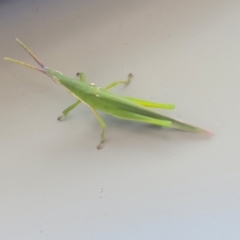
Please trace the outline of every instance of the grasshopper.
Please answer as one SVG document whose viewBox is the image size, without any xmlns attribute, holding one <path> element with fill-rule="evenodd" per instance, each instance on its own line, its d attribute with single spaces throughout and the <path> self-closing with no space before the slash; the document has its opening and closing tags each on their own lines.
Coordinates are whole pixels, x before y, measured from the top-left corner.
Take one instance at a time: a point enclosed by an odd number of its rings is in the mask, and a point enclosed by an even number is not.
<svg viewBox="0 0 240 240">
<path fill-rule="evenodd" d="M 101 111 L 118 118 L 161 126 L 161 127 L 178 129 L 180 130 L 211 135 L 209 131 L 200 128 L 169 117 L 150 110 L 148 108 L 174 109 L 175 105 L 169 104 L 157 103 L 135 98 L 116 95 L 108 90 L 120 84 L 129 84 L 133 76 L 130 72 L 126 81 L 116 81 L 103 88 L 97 86 L 93 83 L 87 83 L 85 77 L 84 73 L 78 73 L 80 81 L 65 75 L 58 71 L 50 69 L 43 64 L 29 48 L 18 39 L 15 40 L 25 49 L 38 64 L 40 68 L 31 65 L 11 58 L 4 58 L 4 60 L 10 61 L 33 69 L 43 73 L 52 79 L 54 82 L 59 84 L 66 88 L 69 93 L 75 97 L 77 101 L 64 110 L 62 115 L 57 118 L 61 120 L 69 114 L 69 112 L 81 103 L 86 104 L 91 110 L 100 124 L 102 130 L 99 144 L 97 145 L 97 149 L 101 149 L 105 138 L 105 133 L 106 125 L 103 120 L 99 115 L 97 111 Z"/>
</svg>

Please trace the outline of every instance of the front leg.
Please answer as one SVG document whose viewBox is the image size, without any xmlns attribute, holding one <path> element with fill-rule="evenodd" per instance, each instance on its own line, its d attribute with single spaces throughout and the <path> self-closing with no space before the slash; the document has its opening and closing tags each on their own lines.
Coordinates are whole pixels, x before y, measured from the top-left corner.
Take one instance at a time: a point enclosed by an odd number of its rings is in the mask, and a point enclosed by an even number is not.
<svg viewBox="0 0 240 240">
<path fill-rule="evenodd" d="M 80 99 L 79 101 L 78 99 L 76 103 L 75 101 L 75 103 L 71 105 L 62 112 L 64 114 L 60 116 L 56 119 L 58 119 L 60 121 L 69 114 L 69 112 L 75 108 L 75 107 L 81 103 Z"/>
<path fill-rule="evenodd" d="M 75 108 L 75 107 L 81 103 L 81 101 L 80 100 L 76 100 L 78 101 L 68 107 L 63 111 L 63 115 L 59 116 L 57 119 L 60 121 L 69 114 L 69 112 Z M 84 73 L 80 72 L 79 72 L 75 75 L 81 79 L 79 80 L 85 83 L 86 82 Z"/>
<path fill-rule="evenodd" d="M 83 82 L 86 83 L 85 74 L 81 72 L 79 72 L 75 75 L 81 79 L 79 80 Z"/>
</svg>

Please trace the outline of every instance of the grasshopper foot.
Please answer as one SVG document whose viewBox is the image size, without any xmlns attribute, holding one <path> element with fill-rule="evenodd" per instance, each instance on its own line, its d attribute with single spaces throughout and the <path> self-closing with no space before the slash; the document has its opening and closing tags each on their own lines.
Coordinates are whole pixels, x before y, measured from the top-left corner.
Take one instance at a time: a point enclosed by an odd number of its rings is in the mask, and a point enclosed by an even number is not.
<svg viewBox="0 0 240 240">
<path fill-rule="evenodd" d="M 62 121 L 66 116 L 64 115 L 62 115 L 57 118 L 58 121 Z"/>
<path fill-rule="evenodd" d="M 102 149 L 103 145 L 103 141 L 101 141 L 97 146 L 98 151 L 99 150 Z"/>
</svg>

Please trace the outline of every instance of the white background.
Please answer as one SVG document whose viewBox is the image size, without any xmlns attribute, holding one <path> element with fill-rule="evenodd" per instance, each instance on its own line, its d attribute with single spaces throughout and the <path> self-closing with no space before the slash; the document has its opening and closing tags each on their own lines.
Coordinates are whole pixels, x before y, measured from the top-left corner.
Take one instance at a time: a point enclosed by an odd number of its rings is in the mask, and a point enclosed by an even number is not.
<svg viewBox="0 0 240 240">
<path fill-rule="evenodd" d="M 240 88 L 240 2 L 231 0 L 198 0 L 142 1 L 132 0 L 114 1 L 78 0 L 0 1 L 0 56 L 15 58 L 36 65 L 30 57 L 15 40 L 17 36 L 49 67 L 72 77 L 79 71 L 85 72 L 87 80 L 103 87 L 114 80 L 126 79 L 127 73 L 132 72 L 134 77 L 129 87 L 120 86 L 112 90 L 116 93 L 159 102 L 175 103 L 177 108 L 173 111 L 158 111 L 210 130 L 215 134 L 212 138 L 125 121 L 101 114 L 107 125 L 106 141 L 102 150 L 96 150 L 100 135 L 100 127 L 92 113 L 86 106 L 78 106 L 63 122 L 58 122 L 57 118 L 65 108 L 75 101 L 72 96 L 41 73 L 1 60 L 0 65 L 0 147 L 0 239 L 84 239 L 88 240 L 137 239 L 239 239 L 240 205 L 240 127 L 239 94 Z"/>
</svg>

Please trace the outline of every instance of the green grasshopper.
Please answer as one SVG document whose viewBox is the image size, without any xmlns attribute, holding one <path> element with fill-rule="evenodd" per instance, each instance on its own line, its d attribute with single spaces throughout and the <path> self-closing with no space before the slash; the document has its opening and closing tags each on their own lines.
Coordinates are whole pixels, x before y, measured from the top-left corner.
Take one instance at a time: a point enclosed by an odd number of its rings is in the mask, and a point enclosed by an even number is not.
<svg viewBox="0 0 240 240">
<path fill-rule="evenodd" d="M 97 112 L 97 110 L 101 111 L 118 118 L 146 123 L 156 125 L 163 127 L 179 129 L 180 130 L 211 135 L 209 131 L 196 127 L 172 118 L 160 114 L 150 110 L 148 108 L 174 109 L 174 104 L 164 104 L 142 100 L 130 97 L 119 96 L 107 90 L 119 84 L 129 84 L 133 74 L 129 73 L 127 81 L 116 81 L 103 88 L 97 86 L 93 83 L 87 83 L 85 79 L 84 73 L 78 73 L 80 80 L 79 82 L 73 78 L 64 75 L 58 71 L 51 70 L 44 65 L 27 46 L 23 44 L 20 40 L 16 39 L 19 44 L 24 48 L 39 65 L 42 68 L 38 68 L 26 63 L 10 58 L 4 58 L 4 59 L 36 70 L 45 74 L 55 82 L 65 87 L 69 93 L 73 95 L 78 100 L 63 111 L 63 115 L 58 117 L 58 120 L 62 120 L 62 118 L 67 116 L 71 110 L 72 110 L 82 102 L 89 107 L 97 119 L 102 129 L 100 141 L 97 146 L 97 150 L 101 148 L 105 138 L 105 133 L 106 125 Z"/>
</svg>

